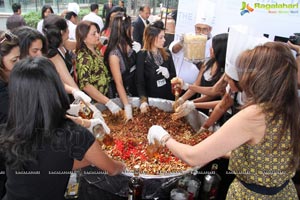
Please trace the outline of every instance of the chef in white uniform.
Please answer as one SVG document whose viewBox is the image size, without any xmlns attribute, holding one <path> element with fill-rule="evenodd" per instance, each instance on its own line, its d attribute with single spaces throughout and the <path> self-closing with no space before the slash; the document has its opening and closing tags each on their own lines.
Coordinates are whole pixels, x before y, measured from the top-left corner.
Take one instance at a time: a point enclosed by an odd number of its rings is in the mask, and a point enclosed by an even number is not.
<svg viewBox="0 0 300 200">
<path fill-rule="evenodd" d="M 170 44 L 169 49 L 171 51 L 176 70 L 177 77 L 183 79 L 185 83 L 189 83 L 190 84 L 194 83 L 196 79 L 199 72 L 199 70 L 197 66 L 193 63 L 184 59 L 183 39 L 182 38 L 174 41 Z M 211 45 L 211 35 L 212 27 L 214 20 L 213 16 L 212 18 L 205 17 L 200 17 L 196 19 L 195 28 L 195 34 L 200 34 L 207 35 L 208 39 L 206 45 L 205 53 L 205 57 L 209 58 L 210 57 L 210 53 L 209 53 Z"/>
</svg>

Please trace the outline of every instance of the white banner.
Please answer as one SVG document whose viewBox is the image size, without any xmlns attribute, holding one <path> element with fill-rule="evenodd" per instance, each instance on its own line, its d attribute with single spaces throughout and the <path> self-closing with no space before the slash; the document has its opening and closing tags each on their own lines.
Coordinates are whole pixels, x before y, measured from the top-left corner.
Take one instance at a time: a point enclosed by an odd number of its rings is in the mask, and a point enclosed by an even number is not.
<svg viewBox="0 0 300 200">
<path fill-rule="evenodd" d="M 288 37 L 294 33 L 300 33 L 300 1 L 290 0 L 277 0 L 279 1 L 271 0 L 249 0 L 245 1 L 239 0 L 217 0 L 213 1 L 209 0 L 179 0 L 177 22 L 175 33 L 175 37 L 183 33 L 194 32 L 194 25 L 197 15 L 201 14 L 203 6 L 199 4 L 205 5 L 206 13 L 215 13 L 215 23 L 213 27 L 212 34 L 215 35 L 221 33 L 227 32 L 229 27 L 233 25 L 245 25 L 262 33 L 269 34 L 271 41 L 275 35 L 279 36 Z M 208 7 L 210 6 L 215 3 L 215 7 Z"/>
</svg>

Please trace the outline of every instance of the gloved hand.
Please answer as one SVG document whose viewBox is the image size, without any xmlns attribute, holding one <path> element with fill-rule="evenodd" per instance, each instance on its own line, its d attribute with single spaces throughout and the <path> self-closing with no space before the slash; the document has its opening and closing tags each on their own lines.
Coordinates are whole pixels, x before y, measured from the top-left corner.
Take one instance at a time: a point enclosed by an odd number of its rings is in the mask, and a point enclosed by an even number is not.
<svg viewBox="0 0 300 200">
<path fill-rule="evenodd" d="M 70 104 L 70 108 L 67 110 L 67 114 L 69 114 L 73 116 L 78 116 L 78 113 L 80 109 L 80 104 L 79 103 L 77 104 L 72 104 L 74 103 Z"/>
<path fill-rule="evenodd" d="M 167 68 L 162 66 L 158 66 L 160 67 L 156 70 L 157 74 L 160 74 L 161 73 L 167 80 L 170 76 L 169 72 Z"/>
<path fill-rule="evenodd" d="M 72 94 L 74 98 L 74 99 L 78 99 L 80 98 L 82 100 L 86 103 L 90 103 L 91 102 L 91 98 L 83 92 L 78 89 L 74 89 L 72 90 Z"/>
<path fill-rule="evenodd" d="M 94 118 L 99 118 L 103 120 L 104 122 L 104 119 L 100 110 L 98 109 L 97 108 L 95 105 L 90 104 L 89 107 L 93 112 L 93 118 L 96 119 Z"/>
<path fill-rule="evenodd" d="M 178 99 L 178 100 L 173 102 L 172 105 L 173 109 L 175 110 L 184 103 L 184 99 L 181 97 L 179 98 Z"/>
<path fill-rule="evenodd" d="M 186 90 L 189 88 L 189 84 L 184 82 L 183 79 L 179 78 L 180 77 L 176 77 L 171 80 L 171 84 L 174 85 L 179 84 L 181 89 Z"/>
<path fill-rule="evenodd" d="M 183 104 L 176 109 L 174 114 L 173 115 L 174 118 L 177 119 L 183 117 L 187 115 L 193 110 L 195 109 L 195 106 L 193 102 L 191 101 L 185 101 Z"/>
<path fill-rule="evenodd" d="M 116 104 L 111 100 L 110 100 L 104 105 L 110 110 L 112 114 L 116 114 L 120 112 L 122 109 Z"/>
<path fill-rule="evenodd" d="M 202 125 L 202 128 L 201 126 L 199 130 L 198 130 L 196 134 L 200 134 L 205 133 L 210 131 L 206 128 L 205 129 Z"/>
<path fill-rule="evenodd" d="M 141 49 L 141 44 L 138 42 L 134 41 L 132 44 L 132 48 L 137 54 Z"/>
<path fill-rule="evenodd" d="M 170 136 L 167 131 L 162 128 L 162 127 L 157 125 L 153 125 L 153 127 L 152 125 L 148 131 L 148 133 L 147 137 L 149 144 L 155 144 L 155 140 L 158 141 L 161 145 L 163 141 L 161 140 L 165 137 L 169 137 Z"/>
<path fill-rule="evenodd" d="M 101 118 L 97 118 L 95 119 L 90 119 L 91 124 L 89 128 L 88 126 L 88 130 L 92 133 L 94 133 L 93 130 L 93 129 L 95 126 L 100 124 L 100 126 L 101 124 L 106 134 L 110 134 L 110 130 L 109 128 L 104 121 L 105 120 L 99 119 Z"/>
<path fill-rule="evenodd" d="M 126 121 L 127 121 L 133 118 L 132 112 L 132 108 L 131 104 L 127 104 L 124 106 Z"/>
<path fill-rule="evenodd" d="M 141 113 L 146 113 L 148 110 L 149 106 L 147 102 L 143 102 L 140 106 Z"/>
</svg>

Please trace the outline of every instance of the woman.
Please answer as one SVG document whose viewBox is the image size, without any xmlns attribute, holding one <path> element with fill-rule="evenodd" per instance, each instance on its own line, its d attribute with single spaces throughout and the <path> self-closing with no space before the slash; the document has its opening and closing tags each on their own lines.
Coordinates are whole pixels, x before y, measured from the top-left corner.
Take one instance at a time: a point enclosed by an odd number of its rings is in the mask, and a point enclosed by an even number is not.
<svg viewBox="0 0 300 200">
<path fill-rule="evenodd" d="M 123 163 L 111 159 L 104 153 L 92 134 L 88 130 L 73 122 L 65 117 L 66 111 L 69 107 L 69 101 L 60 78 L 55 69 L 51 61 L 43 57 L 37 57 L 35 58 L 25 58 L 16 64 L 10 76 L 9 87 L 10 106 L 7 124 L 1 129 L 2 135 L 0 139 L 1 152 L 5 152 L 7 181 L 6 185 L 7 191 L 4 199 L 34 199 L 38 197 L 40 199 L 64 199 L 64 193 L 68 182 L 69 174 L 63 172 L 68 172 L 92 164 L 106 171 L 111 175 L 115 175 L 122 172 L 125 167 Z M 28 175 L 30 173 L 35 175 Z"/>
<path fill-rule="evenodd" d="M 8 116 L 9 99 L 8 96 L 8 82 L 10 73 L 14 65 L 19 59 L 20 55 L 19 46 L 19 41 L 17 37 L 9 32 L 2 32 L 0 35 L 0 124 L 2 124 L 6 123 Z M 0 197 L 1 199 L 4 195 L 5 193 L 5 189 L 6 175 L 2 173 L 0 175 Z M 0 152 L 0 171 L 5 171 L 5 163 L 2 152 L 1 154 Z"/>
<path fill-rule="evenodd" d="M 69 30 L 65 19 L 57 15 L 51 14 L 44 20 L 43 32 L 46 37 L 47 41 L 48 47 L 47 57 L 52 61 L 65 86 L 66 91 L 73 94 L 74 98 L 80 98 L 86 102 L 90 102 L 91 98 L 89 97 L 81 91 L 79 89 L 75 81 L 76 79 L 76 71 L 74 71 L 73 62 L 75 55 L 64 47 L 64 44 L 68 39 Z"/>
<path fill-rule="evenodd" d="M 132 49 L 131 28 L 131 17 L 126 15 L 122 12 L 118 12 L 114 17 L 111 28 L 111 35 L 104 56 L 104 61 L 109 67 L 112 78 L 111 86 L 110 90 L 110 98 L 119 97 L 124 106 L 126 118 L 128 120 L 132 118 L 132 107 L 128 99 L 128 96 L 137 96 L 135 81 L 135 76 L 136 52 Z"/>
<path fill-rule="evenodd" d="M 212 42 L 212 47 L 210 48 L 210 52 L 211 58 L 207 62 L 203 64 L 199 73 L 196 80 L 193 84 L 197 90 L 197 86 L 208 87 L 212 87 L 217 83 L 222 76 L 225 70 L 225 64 L 227 44 L 228 37 L 228 33 L 222 33 L 224 34 L 219 34 L 213 37 Z M 178 100 L 176 106 L 180 105 L 186 100 L 190 99 L 196 92 L 193 87 L 189 87 L 189 88 Z M 193 100 L 194 103 L 203 102 L 208 102 L 213 106 L 211 101 L 218 100 L 221 98 L 218 96 L 201 95 L 201 97 Z M 208 114 L 208 109 L 203 109 L 204 103 L 198 107 L 196 103 L 195 106 L 197 108 L 201 108 L 202 113 Z M 214 104 L 218 104 L 215 101 Z"/>
<path fill-rule="evenodd" d="M 8 107 L 8 82 L 10 73 L 13 68 L 14 64 L 19 60 L 20 56 L 19 40 L 16 35 L 14 35 L 10 32 L 2 32 L 0 36 L 0 124 L 5 123 L 6 123 L 7 119 Z"/>
<path fill-rule="evenodd" d="M 172 57 L 169 51 L 164 48 L 165 36 L 164 29 L 164 25 L 162 21 L 157 21 L 145 27 L 143 42 L 144 40 L 144 45 L 143 50 L 138 53 L 137 60 L 136 83 L 138 94 L 141 100 L 141 104 L 140 106 L 141 112 L 147 112 L 148 106 L 148 97 L 160 98 L 165 99 L 174 100 L 174 96 L 171 90 L 171 79 L 176 76 L 176 72 Z"/>
<path fill-rule="evenodd" d="M 15 29 L 14 29 L 12 33 L 16 35 L 20 40 L 20 59 L 24 58 L 28 56 L 34 57 L 39 56 L 46 55 L 47 53 L 47 42 L 45 37 L 39 32 L 35 29 L 26 26 L 22 26 Z"/>
<path fill-rule="evenodd" d="M 54 12 L 51 6 L 49 5 L 45 5 L 42 7 L 41 16 L 42 14 L 42 19 L 38 22 L 37 26 L 37 30 L 42 34 L 43 34 L 43 28 L 44 18 L 45 18 L 49 15 L 54 13 Z"/>
<path fill-rule="evenodd" d="M 46 39 L 41 33 L 36 30 L 29 27 L 24 26 L 14 29 L 13 33 L 19 38 L 20 55 L 20 59 L 24 58 L 28 56 L 32 57 L 36 57 L 46 55 L 47 51 L 47 46 Z M 78 117 L 73 117 L 78 115 L 79 105 L 77 105 L 71 104 L 72 109 L 67 112 L 73 115 L 73 116 L 69 115 L 68 117 L 72 119 L 75 122 L 91 130 L 97 121 L 96 119 L 92 119 L 90 120 L 86 119 L 82 119 Z M 88 105 L 93 109 L 94 115 L 95 116 L 99 116 L 100 111 L 94 106 L 92 105 Z M 4 99 L 8 100 L 8 97 Z"/>
<path fill-rule="evenodd" d="M 111 26 L 113 19 L 116 14 L 120 12 L 124 13 L 124 9 L 122 7 L 118 6 L 114 6 L 109 12 L 106 16 L 105 18 L 105 22 L 104 26 L 101 31 L 100 34 L 103 41 L 102 40 L 102 44 L 101 44 L 97 47 L 100 48 L 101 55 L 104 56 L 107 46 L 108 39 L 110 38 L 111 32 Z"/>
<path fill-rule="evenodd" d="M 291 180 L 299 163 L 299 157 L 300 147 L 299 143 L 300 131 L 300 116 L 299 111 L 300 107 L 297 95 L 297 64 L 290 50 L 285 44 L 274 42 L 269 42 L 263 45 L 255 47 L 253 50 L 248 50 L 242 53 L 237 62 L 240 84 L 247 97 L 247 101 L 243 109 L 226 122 L 221 128 L 208 138 L 194 146 L 190 146 L 176 142 L 162 127 L 158 126 L 151 127 L 148 134 L 148 138 L 151 143 L 156 139 L 169 148 L 173 154 L 192 166 L 202 166 L 212 160 L 222 156 L 231 151 L 229 168 L 236 176 L 227 193 L 227 199 L 298 199 L 295 187 Z"/>
<path fill-rule="evenodd" d="M 77 56 L 76 59 L 76 63 L 78 74 L 78 79 L 79 87 L 89 95 L 93 99 L 98 102 L 106 105 L 112 113 L 116 114 L 122 109 L 105 95 L 108 95 L 109 83 L 111 79 L 107 67 L 104 65 L 103 60 L 98 49 L 96 48 L 99 43 L 99 28 L 97 24 L 93 22 L 87 21 L 82 21 L 77 25 L 76 32 L 76 42 L 77 40 L 76 48 L 76 52 Z"/>
</svg>

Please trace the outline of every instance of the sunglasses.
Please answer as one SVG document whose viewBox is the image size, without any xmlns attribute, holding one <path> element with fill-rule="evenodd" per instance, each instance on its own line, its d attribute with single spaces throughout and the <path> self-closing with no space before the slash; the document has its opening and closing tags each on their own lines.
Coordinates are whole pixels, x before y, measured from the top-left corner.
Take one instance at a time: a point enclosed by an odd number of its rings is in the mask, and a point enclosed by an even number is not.
<svg viewBox="0 0 300 200">
<path fill-rule="evenodd" d="M 6 32 L 5 31 L 4 36 L 0 41 L 0 45 L 1 44 L 6 41 L 10 41 L 15 37 L 12 33 L 8 32 Z"/>
</svg>

